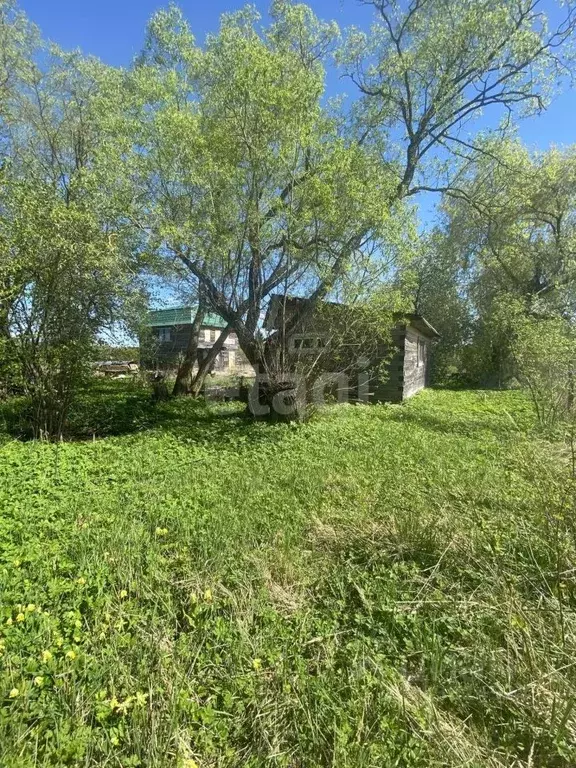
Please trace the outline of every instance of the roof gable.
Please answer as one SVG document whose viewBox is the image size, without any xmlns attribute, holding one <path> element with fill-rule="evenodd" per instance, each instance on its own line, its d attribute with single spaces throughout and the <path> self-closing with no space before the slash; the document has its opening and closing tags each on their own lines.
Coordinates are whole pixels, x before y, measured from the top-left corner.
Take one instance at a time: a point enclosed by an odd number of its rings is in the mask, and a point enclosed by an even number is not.
<svg viewBox="0 0 576 768">
<path fill-rule="evenodd" d="M 407 324 L 415 328 L 422 334 L 434 339 L 440 339 L 441 336 L 437 330 L 421 315 L 412 313 L 407 315 L 402 316 Z"/>
<path fill-rule="evenodd" d="M 190 307 L 178 307 L 148 311 L 147 325 L 151 327 L 161 327 L 190 325 L 193 323 L 197 308 L 188 306 Z M 225 328 L 227 324 L 219 315 L 209 313 L 205 315 L 202 327 L 211 327 L 219 329 Z"/>
<path fill-rule="evenodd" d="M 271 297 L 264 323 L 264 328 L 269 331 L 278 330 L 284 316 L 289 316 L 300 306 L 312 300 L 305 298 L 276 294 Z M 412 313 L 394 313 L 394 317 L 400 327 L 409 325 L 417 329 L 420 333 L 433 339 L 439 339 L 440 335 L 424 317 L 418 314 Z M 346 305 L 335 302 L 324 301 L 318 302 L 325 306 L 334 307 L 337 312 L 338 308 L 346 309 Z"/>
</svg>

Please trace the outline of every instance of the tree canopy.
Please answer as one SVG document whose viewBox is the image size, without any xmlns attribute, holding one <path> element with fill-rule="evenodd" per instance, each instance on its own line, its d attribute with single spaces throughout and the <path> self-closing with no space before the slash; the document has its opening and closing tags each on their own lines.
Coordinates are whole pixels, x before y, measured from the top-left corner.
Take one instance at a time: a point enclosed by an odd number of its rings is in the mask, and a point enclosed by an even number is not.
<svg viewBox="0 0 576 768">
<path fill-rule="evenodd" d="M 382 264 L 382 249 L 398 247 L 408 217 L 399 204 L 390 206 L 396 180 L 373 146 L 360 143 L 343 129 L 341 119 L 322 104 L 325 74 L 322 59 L 335 34 L 333 26 L 320 23 L 306 7 L 278 1 L 272 7 L 272 25 L 262 29 L 259 16 L 251 9 L 224 17 L 220 33 L 209 38 L 204 50 L 196 47 L 186 22 L 175 7 L 158 14 L 150 25 L 147 44 L 132 77 L 142 101 L 140 125 L 135 162 L 143 184 L 147 225 L 170 256 L 186 266 L 204 288 L 213 308 L 233 326 L 249 359 L 255 364 L 264 362 L 259 322 L 273 292 L 298 291 L 319 300 L 341 289 L 352 273 L 365 275 L 379 245 Z"/>
<path fill-rule="evenodd" d="M 475 154 L 482 151 L 475 137 L 469 135 L 473 119 L 485 114 L 493 114 L 493 128 L 502 128 L 516 117 L 544 110 L 560 80 L 570 75 L 574 54 L 575 6 L 570 2 L 557 5 L 561 20 L 552 26 L 541 0 L 496 0 L 412 0 L 405 5 L 393 0 L 362 0 L 363 4 L 375 7 L 377 20 L 370 33 L 355 31 L 350 34 L 341 55 L 343 63 L 362 95 L 357 113 L 360 129 L 369 132 L 383 132 L 387 140 L 386 155 L 398 165 L 398 196 L 409 196 L 425 190 L 444 191 L 451 183 L 451 164 L 424 162 L 446 157 Z M 399 148 L 391 141 L 395 136 L 400 140 Z"/>
</svg>

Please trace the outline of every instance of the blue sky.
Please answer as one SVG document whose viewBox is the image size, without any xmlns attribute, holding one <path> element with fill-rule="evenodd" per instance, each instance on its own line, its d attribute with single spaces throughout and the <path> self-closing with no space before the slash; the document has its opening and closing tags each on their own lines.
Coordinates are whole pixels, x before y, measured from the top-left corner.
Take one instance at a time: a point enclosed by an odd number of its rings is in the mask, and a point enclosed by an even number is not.
<svg viewBox="0 0 576 768">
<path fill-rule="evenodd" d="M 108 63 L 116 65 L 127 65 L 140 48 L 147 20 L 159 8 L 168 5 L 168 0 L 87 0 L 20 0 L 20 5 L 48 38 L 66 48 L 80 47 L 85 53 L 96 54 Z M 239 9 L 247 4 L 247 0 L 181 0 L 177 3 L 183 10 L 198 41 L 202 42 L 206 33 L 217 30 L 221 13 Z M 344 27 L 354 23 L 360 25 L 370 20 L 371 14 L 368 8 L 360 6 L 355 0 L 308 0 L 308 4 L 313 7 L 320 17 L 335 20 Z M 252 0 L 251 4 L 256 5 L 264 14 L 270 5 L 269 0 Z"/>
<path fill-rule="evenodd" d="M 141 46 L 147 21 L 154 11 L 166 4 L 159 0 L 21 0 L 20 5 L 40 28 L 45 36 L 66 49 L 79 48 L 85 53 L 94 54 L 111 65 L 128 65 Z M 559 96 L 545 115 L 521 122 L 520 135 L 531 146 L 544 149 L 553 144 L 567 144 L 576 142 L 576 90 L 571 90 Z M 238 9 L 245 5 L 244 0 L 180 0 L 179 4 L 186 14 L 198 41 L 202 42 L 207 32 L 217 30 L 219 17 L 224 12 Z M 367 26 L 372 16 L 369 7 L 361 6 L 356 0 L 307 0 L 318 15 L 326 19 L 335 19 L 343 28 L 350 25 Z M 254 0 L 254 4 L 263 12 L 269 7 L 269 0 Z M 543 6 L 552 9 L 556 7 L 554 0 L 544 0 Z"/>
</svg>

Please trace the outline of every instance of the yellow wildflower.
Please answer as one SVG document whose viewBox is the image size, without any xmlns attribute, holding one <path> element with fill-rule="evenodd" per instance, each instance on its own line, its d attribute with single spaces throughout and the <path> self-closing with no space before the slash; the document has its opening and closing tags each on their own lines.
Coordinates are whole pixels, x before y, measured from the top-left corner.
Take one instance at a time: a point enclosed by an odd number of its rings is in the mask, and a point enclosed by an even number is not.
<svg viewBox="0 0 576 768">
<path fill-rule="evenodd" d="M 42 676 L 38 676 L 34 677 L 34 684 L 39 687 L 43 685 L 44 681 L 44 677 Z"/>
<path fill-rule="evenodd" d="M 124 599 L 128 596 L 128 592 L 124 589 L 120 591 L 120 599 Z"/>
<path fill-rule="evenodd" d="M 262 663 L 261 659 L 257 658 L 255 658 L 252 663 L 254 670 L 259 671 L 262 667 Z"/>
<path fill-rule="evenodd" d="M 18 697 L 20 693 L 19 689 L 18 688 L 14 688 L 10 690 L 9 697 L 13 699 Z"/>
<path fill-rule="evenodd" d="M 157 527 L 155 532 L 157 536 L 165 536 L 168 534 L 168 530 L 167 528 L 163 528 Z"/>
<path fill-rule="evenodd" d="M 204 595 L 204 600 L 207 602 L 211 602 L 213 598 L 211 590 L 209 588 L 205 590 Z"/>
<path fill-rule="evenodd" d="M 12 618 L 8 618 L 6 622 L 7 625 L 10 626 L 14 623 L 13 622 Z"/>
<path fill-rule="evenodd" d="M 24 613 L 19 613 L 16 617 L 16 621 L 19 622 L 23 622 L 25 621 L 25 617 Z"/>
<path fill-rule="evenodd" d="M 75 651 L 71 650 L 66 653 L 66 658 L 73 660 L 76 658 L 76 654 Z"/>
<path fill-rule="evenodd" d="M 26 608 L 27 612 L 34 612 L 36 609 L 36 605 L 32 603 L 29 603 Z"/>
<path fill-rule="evenodd" d="M 77 583 L 82 586 L 86 584 L 86 579 L 82 577 L 80 577 L 79 579 L 78 577 Z"/>
<path fill-rule="evenodd" d="M 45 664 L 49 662 L 53 659 L 53 655 L 50 651 L 46 650 L 45 649 L 42 653 L 42 660 Z"/>
</svg>

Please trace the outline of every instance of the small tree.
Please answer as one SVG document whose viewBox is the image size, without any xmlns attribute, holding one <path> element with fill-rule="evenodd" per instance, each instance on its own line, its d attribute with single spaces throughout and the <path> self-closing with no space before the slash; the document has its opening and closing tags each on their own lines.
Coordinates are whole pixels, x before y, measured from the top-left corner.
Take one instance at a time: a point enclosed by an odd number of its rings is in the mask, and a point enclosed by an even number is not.
<svg viewBox="0 0 576 768">
<path fill-rule="evenodd" d="M 569 415 L 574 405 L 574 376 L 576 372 L 576 336 L 573 329 L 562 319 L 543 319 L 531 317 L 523 317 L 517 321 L 516 327 L 511 346 L 520 381 L 528 388 L 540 428 L 552 429 L 558 422 Z"/>
<path fill-rule="evenodd" d="M 10 199 L 5 208 L 8 215 L 0 225 L 9 243 L 9 253 L 0 255 L 0 273 L 12 286 L 3 347 L 12 371 L 12 383 L 18 385 L 30 399 L 32 427 L 36 436 L 56 437 L 63 433 L 68 411 L 75 394 L 88 375 L 93 351 L 99 332 L 119 318 L 126 278 L 117 245 L 101 227 L 101 221 L 82 206 L 64 203 L 51 189 L 21 183 L 10 185 Z"/>
<path fill-rule="evenodd" d="M 97 62 L 51 49 L 50 55 L 38 58 L 46 65 L 41 68 L 31 57 L 25 75 L 14 89 L 8 118 L 4 121 L 6 158 L 0 182 L 0 336 L 8 364 L 0 372 L 27 393 L 32 405 L 31 417 L 34 434 L 56 437 L 62 434 L 71 400 L 87 374 L 92 348 L 102 330 L 125 317 L 128 300 L 138 295 L 138 243 L 132 228 L 127 225 L 130 198 L 125 189 L 113 189 L 108 183 L 109 160 L 119 150 L 112 117 L 119 109 L 120 74 Z"/>
</svg>

